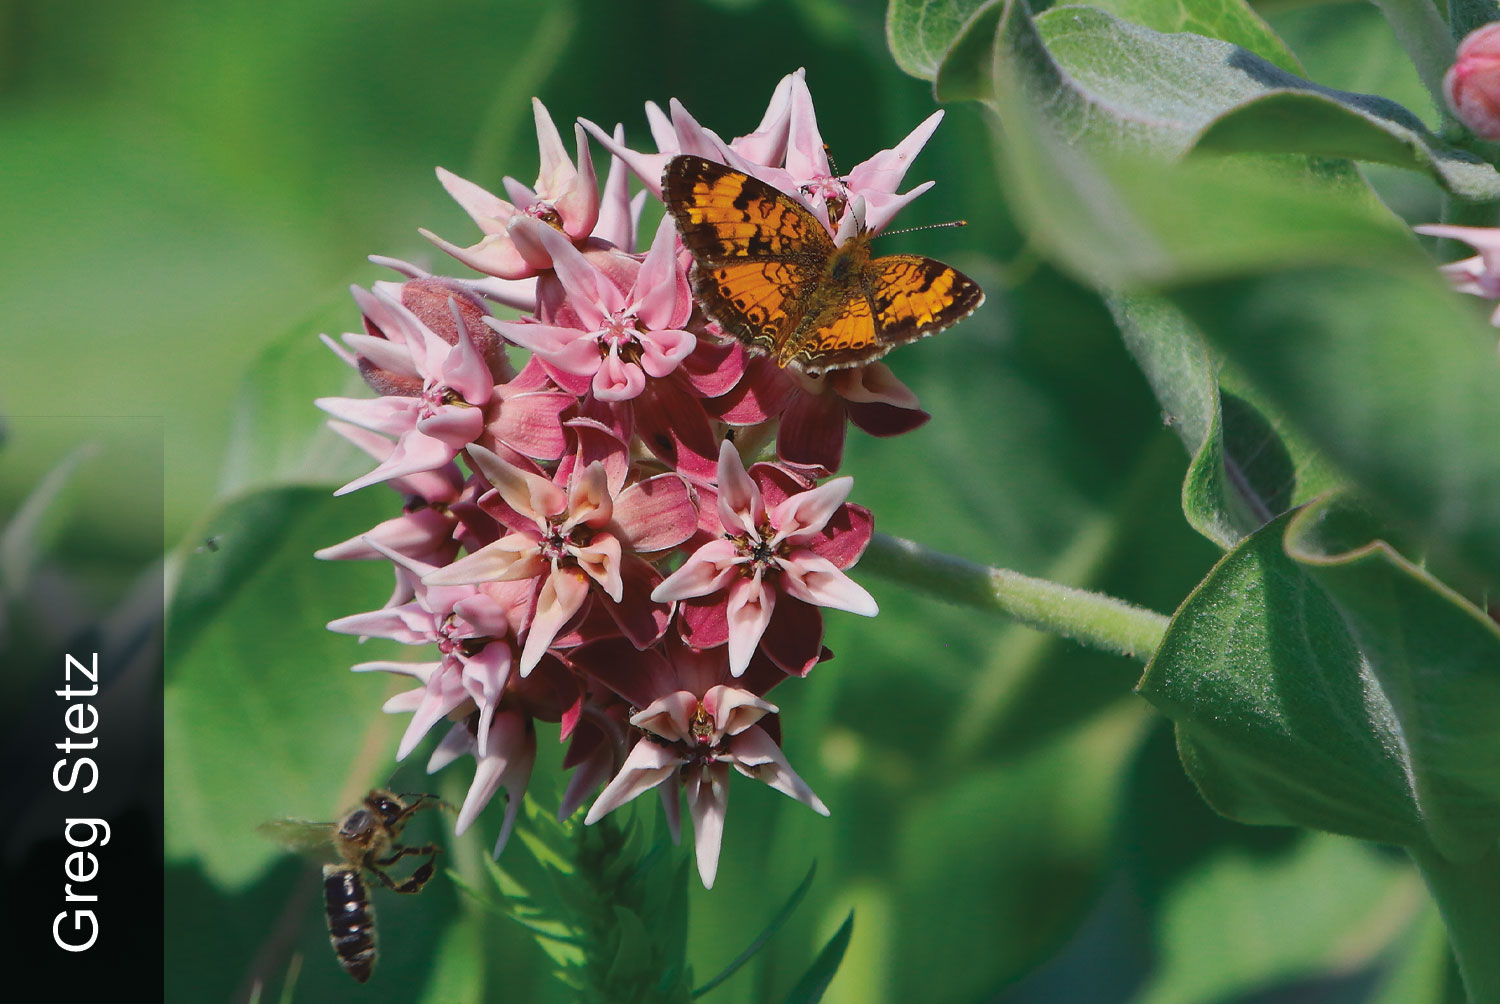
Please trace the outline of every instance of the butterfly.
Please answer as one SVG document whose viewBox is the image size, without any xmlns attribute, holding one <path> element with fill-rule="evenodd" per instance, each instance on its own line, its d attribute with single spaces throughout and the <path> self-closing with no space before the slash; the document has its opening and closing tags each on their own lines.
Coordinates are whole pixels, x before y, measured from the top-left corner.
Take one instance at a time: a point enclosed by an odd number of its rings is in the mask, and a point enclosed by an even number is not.
<svg viewBox="0 0 1500 1004">
<path fill-rule="evenodd" d="M 815 216 L 795 198 L 758 179 L 727 166 L 688 154 L 671 159 L 663 173 L 663 197 L 693 258 L 692 288 L 709 317 L 742 341 L 769 354 L 781 368 L 792 364 L 811 374 L 868 364 L 900 345 L 940 332 L 973 312 L 985 298 L 976 283 L 950 266 L 919 255 L 870 256 L 870 234 L 860 232 L 839 246 Z"/>
</svg>

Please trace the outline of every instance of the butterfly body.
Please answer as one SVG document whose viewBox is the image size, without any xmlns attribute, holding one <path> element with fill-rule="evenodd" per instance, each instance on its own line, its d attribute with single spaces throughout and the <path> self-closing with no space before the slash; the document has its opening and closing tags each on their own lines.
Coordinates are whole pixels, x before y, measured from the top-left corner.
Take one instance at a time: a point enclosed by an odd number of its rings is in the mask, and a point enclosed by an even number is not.
<svg viewBox="0 0 1500 1004">
<path fill-rule="evenodd" d="M 941 262 L 915 255 L 870 256 L 870 233 L 857 233 L 839 245 L 812 212 L 793 197 L 730 167 L 692 156 L 678 156 L 667 165 L 662 190 L 693 260 L 692 283 L 696 299 L 727 332 L 771 356 L 781 366 L 794 365 L 810 373 L 863 365 L 881 357 L 895 347 L 942 330 L 971 313 L 984 299 L 975 282 Z"/>
</svg>

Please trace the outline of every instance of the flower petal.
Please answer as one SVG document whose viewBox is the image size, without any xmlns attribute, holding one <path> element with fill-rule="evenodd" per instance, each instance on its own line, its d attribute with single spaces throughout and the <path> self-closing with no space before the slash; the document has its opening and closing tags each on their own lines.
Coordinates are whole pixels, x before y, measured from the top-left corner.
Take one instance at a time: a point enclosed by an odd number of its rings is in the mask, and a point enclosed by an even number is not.
<svg viewBox="0 0 1500 1004">
<path fill-rule="evenodd" d="M 739 578 L 730 585 L 726 614 L 729 632 L 728 649 L 731 675 L 737 677 L 743 674 L 750 661 L 769 622 L 775 606 L 776 592 L 765 587 L 758 573 L 754 578 Z"/>
<path fill-rule="evenodd" d="M 546 527 L 549 517 L 562 514 L 567 509 L 567 497 L 563 489 L 537 474 L 517 468 L 494 453 L 479 446 L 471 446 L 467 451 L 476 468 L 496 489 L 505 503 L 518 513 L 531 519 L 540 527 Z"/>
<path fill-rule="evenodd" d="M 815 488 L 792 496 L 777 506 L 768 516 L 776 532 L 769 543 L 773 546 L 785 541 L 793 545 L 808 545 L 815 538 L 847 498 L 854 485 L 851 476 L 831 480 Z"/>
<path fill-rule="evenodd" d="M 789 595 L 815 605 L 844 610 L 864 616 L 876 616 L 879 607 L 871 595 L 830 561 L 810 551 L 800 551 L 782 560 L 781 588 Z"/>
<path fill-rule="evenodd" d="M 736 769 L 746 776 L 755 778 L 809 806 L 823 816 L 831 815 L 828 808 L 790 766 L 780 748 L 760 726 L 752 726 L 744 732 L 731 738 L 728 743 Z"/>
<path fill-rule="evenodd" d="M 582 607 L 589 595 L 588 578 L 577 569 L 555 569 L 544 581 L 537 603 L 536 611 L 525 640 L 519 667 L 520 675 L 524 678 L 530 674 L 560 631 Z"/>
<path fill-rule="evenodd" d="M 585 825 L 592 824 L 605 815 L 675 774 L 684 761 L 671 750 L 644 737 L 635 744 L 617 775 L 606 787 L 590 808 L 585 818 Z"/>
<path fill-rule="evenodd" d="M 720 853 L 727 805 L 727 766 L 715 763 L 683 771 L 689 811 L 693 821 L 695 852 L 698 869 L 705 888 L 712 888 L 716 875 Z"/>
<path fill-rule="evenodd" d="M 690 537 L 697 525 L 697 512 L 687 483 L 678 475 L 667 473 L 641 481 L 624 490 L 614 501 L 614 519 L 625 535 L 632 550 L 646 553 L 666 550 L 677 546 Z"/>
<path fill-rule="evenodd" d="M 717 503 L 720 521 L 726 533 L 747 536 L 755 540 L 759 539 L 758 524 L 765 514 L 759 489 L 747 473 L 734 443 L 726 439 L 721 446 L 717 469 L 718 498 Z"/>
<path fill-rule="evenodd" d="M 674 572 L 652 591 L 651 598 L 657 602 L 667 602 L 711 595 L 728 586 L 739 573 L 739 566 L 745 560 L 739 556 L 737 546 L 733 541 L 719 539 L 710 541 L 699 548 Z"/>
</svg>

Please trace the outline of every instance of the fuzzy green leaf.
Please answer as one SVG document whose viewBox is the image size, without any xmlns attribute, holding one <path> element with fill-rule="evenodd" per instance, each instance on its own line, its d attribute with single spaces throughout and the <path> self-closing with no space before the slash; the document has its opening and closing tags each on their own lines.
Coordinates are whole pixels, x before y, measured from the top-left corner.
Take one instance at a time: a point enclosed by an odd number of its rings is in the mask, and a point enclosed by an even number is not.
<svg viewBox="0 0 1500 1004">
<path fill-rule="evenodd" d="M 1142 369 L 1163 407 L 1164 420 L 1177 432 L 1192 459 L 1183 483 L 1182 505 L 1191 526 L 1222 547 L 1229 548 L 1275 516 L 1338 486 L 1338 480 L 1312 449 L 1274 413 L 1235 394 L 1222 394 L 1214 362 L 1192 323 L 1167 300 L 1147 294 L 1111 297 L 1110 304 L 1126 345 Z"/>
<path fill-rule="evenodd" d="M 1500 369 L 1495 362 L 1494 333 L 1428 269 L 1325 267 L 1270 271 L 1230 280 L 1184 285 L 1169 293 L 1211 342 L 1237 364 L 1250 382 L 1397 522 L 1494 583 L 1500 583 L 1500 419 Z"/>
<path fill-rule="evenodd" d="M 1427 173 L 1451 194 L 1470 201 L 1490 201 L 1500 198 L 1500 171 L 1473 154 L 1444 144 L 1407 109 L 1385 99 L 1322 89 L 1282 89 L 1269 91 L 1224 112 L 1202 129 L 1195 146 L 1196 151 L 1226 153 L 1249 152 L 1286 152 L 1378 162 Z"/>
<path fill-rule="evenodd" d="M 1140 684 L 1139 691 L 1176 722 L 1183 761 L 1208 801 L 1225 814 L 1247 822 L 1297 824 L 1407 846 L 1431 846 L 1458 860 L 1479 854 L 1500 835 L 1500 629 L 1489 618 L 1380 540 L 1372 540 L 1361 512 L 1339 501 L 1324 501 L 1279 519 L 1254 534 L 1222 560 L 1182 606 Z"/>
<path fill-rule="evenodd" d="M 1093 5 L 1109 12 L 1124 20 L 1164 33 L 1189 33 L 1231 43 L 1249 51 L 1291 73 L 1300 73 L 1300 68 L 1294 54 L 1250 5 L 1242 0 L 1100 0 Z"/>
<path fill-rule="evenodd" d="M 985 0 L 892 0 L 887 8 L 886 23 L 887 44 L 898 66 L 908 74 L 926 80 L 934 80 L 940 65 L 956 40 L 963 32 L 966 25 L 985 4 Z"/>
</svg>

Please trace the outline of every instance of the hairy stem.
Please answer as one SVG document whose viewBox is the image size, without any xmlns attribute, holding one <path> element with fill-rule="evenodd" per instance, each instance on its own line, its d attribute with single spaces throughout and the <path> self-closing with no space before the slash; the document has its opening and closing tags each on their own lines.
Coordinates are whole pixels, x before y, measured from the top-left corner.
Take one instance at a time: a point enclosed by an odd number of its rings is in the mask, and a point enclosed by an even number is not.
<svg viewBox="0 0 1500 1004">
<path fill-rule="evenodd" d="M 1444 74 L 1453 63 L 1456 44 L 1450 29 L 1431 0 L 1374 0 L 1414 65 L 1422 81 L 1432 95 L 1435 105 L 1440 111 L 1446 108 L 1442 84 Z"/>
<path fill-rule="evenodd" d="M 1474 1004 L 1500 1004 L 1500 902 L 1500 845 L 1493 845 L 1485 856 L 1470 864 L 1457 864 L 1428 849 L 1409 848 L 1440 910 L 1470 1001 Z"/>
<path fill-rule="evenodd" d="M 1168 617 L 1114 598 L 1003 569 L 991 568 L 938 552 L 913 542 L 876 533 L 862 559 L 859 568 L 945 600 L 1008 616 L 1027 626 L 1109 652 L 1148 662 L 1165 634 Z"/>
</svg>

